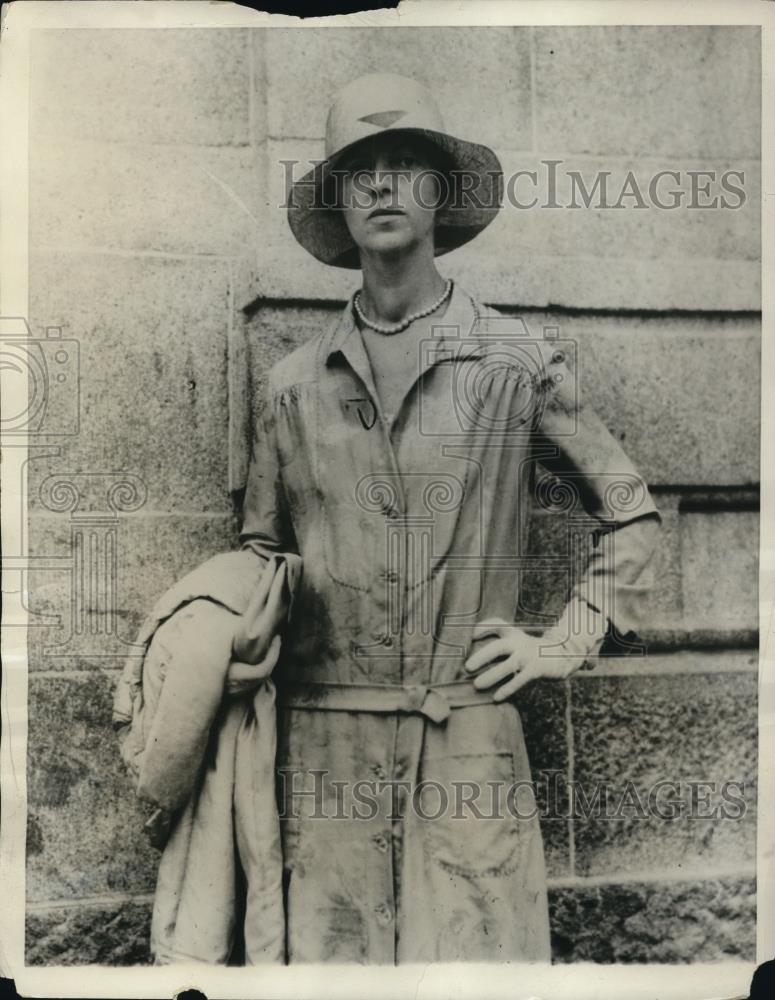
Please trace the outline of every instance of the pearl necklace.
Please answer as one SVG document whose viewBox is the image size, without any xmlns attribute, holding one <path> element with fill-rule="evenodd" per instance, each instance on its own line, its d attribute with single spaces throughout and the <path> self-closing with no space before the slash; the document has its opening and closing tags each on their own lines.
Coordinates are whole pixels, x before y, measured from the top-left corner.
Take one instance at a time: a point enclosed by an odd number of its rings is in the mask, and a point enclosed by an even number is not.
<svg viewBox="0 0 775 1000">
<path fill-rule="evenodd" d="M 413 322 L 429 315 L 435 311 L 450 297 L 453 287 L 453 279 L 447 279 L 444 291 L 437 301 L 427 308 L 413 313 L 398 323 L 391 325 L 383 325 L 372 322 L 364 315 L 359 302 L 362 289 L 356 293 L 353 300 L 353 306 L 357 316 L 362 324 L 383 335 L 392 335 L 401 332 L 409 327 Z"/>
</svg>

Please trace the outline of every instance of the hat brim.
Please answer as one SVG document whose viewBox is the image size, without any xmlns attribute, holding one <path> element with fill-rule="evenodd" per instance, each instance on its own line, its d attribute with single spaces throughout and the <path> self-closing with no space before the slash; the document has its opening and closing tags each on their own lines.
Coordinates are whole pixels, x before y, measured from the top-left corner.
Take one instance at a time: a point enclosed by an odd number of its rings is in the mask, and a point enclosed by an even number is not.
<svg viewBox="0 0 775 1000">
<path fill-rule="evenodd" d="M 501 208 L 503 189 L 503 174 L 499 158 L 489 147 L 460 139 L 442 132 L 416 128 L 384 129 L 384 132 L 412 133 L 423 137 L 438 147 L 450 162 L 452 170 L 459 172 L 450 188 L 452 195 L 438 211 L 434 230 L 435 256 L 441 256 L 471 241 L 491 223 Z M 290 227 L 299 244 L 317 259 L 332 266 L 353 269 L 360 269 L 360 255 L 347 227 L 341 209 L 330 207 L 323 195 L 342 156 L 363 139 L 338 151 L 330 158 L 316 166 L 291 186 L 288 197 L 287 215 Z M 466 182 L 459 186 L 458 180 L 464 177 Z"/>
</svg>

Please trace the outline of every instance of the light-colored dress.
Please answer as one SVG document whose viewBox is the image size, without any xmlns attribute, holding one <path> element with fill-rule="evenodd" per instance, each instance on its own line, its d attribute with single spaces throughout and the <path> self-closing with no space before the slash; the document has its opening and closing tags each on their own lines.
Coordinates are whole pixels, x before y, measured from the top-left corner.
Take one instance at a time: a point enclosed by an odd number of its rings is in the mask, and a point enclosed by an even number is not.
<svg viewBox="0 0 775 1000">
<path fill-rule="evenodd" d="M 421 347 L 417 379 L 390 421 L 380 407 L 364 345 L 348 304 L 335 325 L 273 367 L 247 485 L 242 544 L 259 555 L 296 551 L 305 564 L 290 638 L 276 677 L 281 708 L 278 759 L 286 889 L 287 952 L 290 961 L 408 962 L 549 960 L 549 927 L 543 850 L 518 706 L 474 697 L 463 667 L 477 620 L 499 618 L 518 625 L 528 621 L 521 600 L 524 572 L 563 568 L 527 552 L 528 517 L 535 499 L 594 518 L 599 528 L 586 571 L 567 595 L 604 613 L 623 636 L 636 628 L 659 517 L 641 475 L 581 395 L 560 341 L 532 336 L 523 323 L 484 308 L 456 285 L 438 330 Z M 454 805 L 459 786 L 481 789 L 475 806 L 491 820 Z M 559 478 L 536 480 L 536 459 Z M 511 788 L 519 789 L 519 807 L 503 807 Z"/>
</svg>

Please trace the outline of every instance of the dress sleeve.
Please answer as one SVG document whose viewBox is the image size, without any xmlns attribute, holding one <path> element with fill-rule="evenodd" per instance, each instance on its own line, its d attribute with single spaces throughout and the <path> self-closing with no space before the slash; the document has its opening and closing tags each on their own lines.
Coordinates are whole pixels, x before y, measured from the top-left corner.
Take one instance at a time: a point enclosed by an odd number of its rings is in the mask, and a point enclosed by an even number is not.
<svg viewBox="0 0 775 1000">
<path fill-rule="evenodd" d="M 579 599 L 604 616 L 622 637 L 642 629 L 646 596 L 652 584 L 652 560 L 661 532 L 661 518 L 645 481 L 617 441 L 590 406 L 582 400 L 575 375 L 568 366 L 561 349 L 546 350 L 537 384 L 534 431 L 537 459 L 559 479 L 568 499 L 579 505 L 598 522 L 590 540 L 586 570 L 572 588 L 569 600 Z M 541 503 L 541 488 L 536 492 Z"/>
<path fill-rule="evenodd" d="M 256 422 L 243 509 L 243 521 L 240 537 L 241 548 L 250 550 L 266 559 L 278 552 L 296 552 L 296 543 L 285 495 L 277 450 L 276 419 L 270 402 L 265 404 Z"/>
</svg>

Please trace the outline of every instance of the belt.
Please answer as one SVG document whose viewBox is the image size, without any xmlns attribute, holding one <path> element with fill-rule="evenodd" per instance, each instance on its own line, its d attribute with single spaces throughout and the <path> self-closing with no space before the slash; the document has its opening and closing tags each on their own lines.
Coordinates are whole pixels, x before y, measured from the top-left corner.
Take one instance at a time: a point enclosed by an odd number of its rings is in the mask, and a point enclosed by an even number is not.
<svg viewBox="0 0 775 1000">
<path fill-rule="evenodd" d="M 295 709 L 372 712 L 385 714 L 398 713 L 422 714 L 434 722 L 439 723 L 447 719 L 452 709 L 484 705 L 496 706 L 491 692 L 476 689 L 470 679 L 434 685 L 393 685 L 323 682 L 292 682 L 283 685 L 279 692 L 284 706 Z"/>
</svg>

